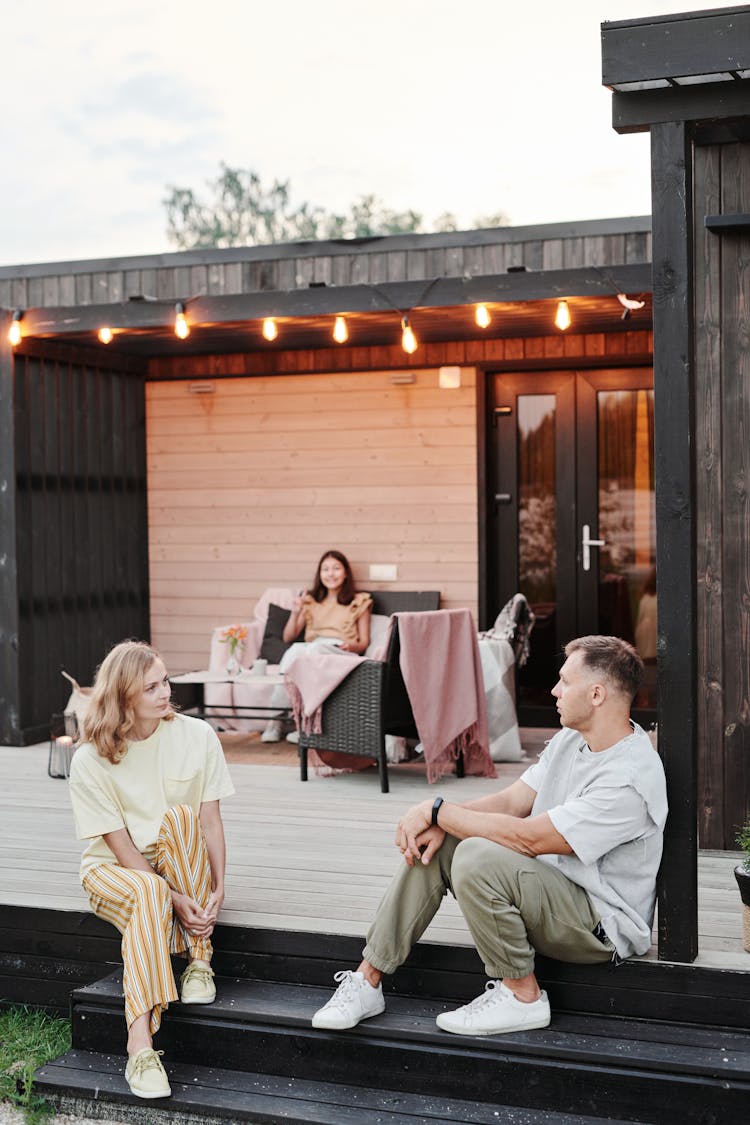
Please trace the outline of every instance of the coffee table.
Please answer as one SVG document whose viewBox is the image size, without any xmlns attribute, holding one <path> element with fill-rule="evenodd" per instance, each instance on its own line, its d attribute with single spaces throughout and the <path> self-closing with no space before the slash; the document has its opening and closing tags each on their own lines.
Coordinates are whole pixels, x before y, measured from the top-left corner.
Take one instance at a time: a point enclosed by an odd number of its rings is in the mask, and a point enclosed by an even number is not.
<svg viewBox="0 0 750 1125">
<path fill-rule="evenodd" d="M 199 670 L 169 677 L 172 685 L 190 685 L 194 688 L 190 704 L 183 708 L 183 713 L 192 714 L 204 719 L 240 718 L 255 719 L 266 719 L 270 718 L 291 719 L 293 714 L 291 703 L 284 705 L 259 705 L 252 704 L 211 705 L 205 706 L 205 685 L 251 685 L 284 686 L 285 676 L 279 672 L 270 673 L 260 676 L 249 671 L 244 671 L 236 675 L 208 670 Z"/>
</svg>

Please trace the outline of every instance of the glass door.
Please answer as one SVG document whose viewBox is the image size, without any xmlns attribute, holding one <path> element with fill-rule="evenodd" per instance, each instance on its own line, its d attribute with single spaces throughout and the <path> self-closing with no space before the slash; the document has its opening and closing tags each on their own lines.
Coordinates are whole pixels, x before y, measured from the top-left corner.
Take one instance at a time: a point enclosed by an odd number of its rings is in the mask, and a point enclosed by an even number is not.
<svg viewBox="0 0 750 1125">
<path fill-rule="evenodd" d="M 496 375 L 491 389 L 492 435 L 488 473 L 492 501 L 488 532 L 490 608 L 496 613 L 517 590 L 525 595 L 536 617 L 529 660 L 518 676 L 519 718 L 526 725 L 556 725 L 557 719 L 549 692 L 557 678 L 563 645 L 574 636 L 597 632 L 618 634 L 636 645 L 647 665 L 647 680 L 635 706 L 642 719 L 650 722 L 655 705 L 655 526 L 653 472 L 653 397 L 651 369 L 621 369 L 585 372 L 554 372 Z"/>
</svg>

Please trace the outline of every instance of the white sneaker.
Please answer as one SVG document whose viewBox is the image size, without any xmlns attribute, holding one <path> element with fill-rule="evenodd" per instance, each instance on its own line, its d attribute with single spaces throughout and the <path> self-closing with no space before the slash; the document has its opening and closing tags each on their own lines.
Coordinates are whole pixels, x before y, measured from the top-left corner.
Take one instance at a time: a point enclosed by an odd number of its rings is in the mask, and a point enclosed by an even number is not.
<svg viewBox="0 0 750 1125">
<path fill-rule="evenodd" d="M 313 1015 L 312 1027 L 333 1030 L 342 1030 L 354 1027 L 362 1020 L 381 1014 L 386 1009 L 381 984 L 374 989 L 360 971 L 341 971 L 334 974 L 334 980 L 340 983 L 336 991 L 328 1002 Z"/>
<path fill-rule="evenodd" d="M 283 736 L 282 724 L 281 720 L 270 720 L 267 724 L 261 736 L 261 742 L 277 742 L 281 740 Z"/>
<path fill-rule="evenodd" d="M 550 1022 L 550 1007 L 546 992 L 542 991 L 540 998 L 534 1002 L 526 1003 L 517 999 L 511 990 L 499 980 L 490 980 L 486 986 L 485 992 L 468 1004 L 455 1010 L 438 1015 L 436 1022 L 441 1029 L 456 1034 L 480 1036 L 535 1029 L 548 1026 Z"/>
<path fill-rule="evenodd" d="M 286 735 L 286 741 L 290 743 L 297 744 L 299 743 L 299 731 L 295 730 Z"/>
</svg>

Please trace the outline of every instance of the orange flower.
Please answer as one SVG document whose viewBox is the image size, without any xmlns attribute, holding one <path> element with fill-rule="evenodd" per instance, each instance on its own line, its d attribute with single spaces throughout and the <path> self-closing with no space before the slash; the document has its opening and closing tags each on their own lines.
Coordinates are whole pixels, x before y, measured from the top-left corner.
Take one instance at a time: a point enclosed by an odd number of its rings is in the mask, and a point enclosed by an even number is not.
<svg viewBox="0 0 750 1125">
<path fill-rule="evenodd" d="M 245 642 L 247 638 L 248 632 L 246 627 L 241 625 L 231 625 L 222 630 L 220 637 L 220 642 L 229 644 L 232 655 L 238 649 L 243 650 L 245 646 Z"/>
</svg>

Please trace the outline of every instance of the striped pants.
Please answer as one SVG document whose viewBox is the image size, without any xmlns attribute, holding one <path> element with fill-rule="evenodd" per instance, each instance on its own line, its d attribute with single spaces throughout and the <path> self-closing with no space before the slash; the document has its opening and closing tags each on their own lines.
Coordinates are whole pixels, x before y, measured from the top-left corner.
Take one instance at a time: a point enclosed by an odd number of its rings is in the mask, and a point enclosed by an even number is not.
<svg viewBox="0 0 750 1125">
<path fill-rule="evenodd" d="M 211 894 L 211 872 L 206 844 L 197 816 L 189 806 L 181 805 L 167 810 L 160 827 L 156 849 L 145 856 L 154 869 L 153 874 L 126 868 L 114 863 L 101 864 L 86 873 L 82 881 L 94 913 L 117 927 L 122 934 L 123 982 L 127 1026 L 144 1013 L 151 1012 L 150 1030 L 153 1035 L 160 1026 L 162 1011 L 178 997 L 169 953 L 191 954 L 192 958 L 210 961 L 213 949 L 210 940 L 186 933 L 173 915 L 170 888 L 189 896 L 205 908 Z"/>
</svg>

